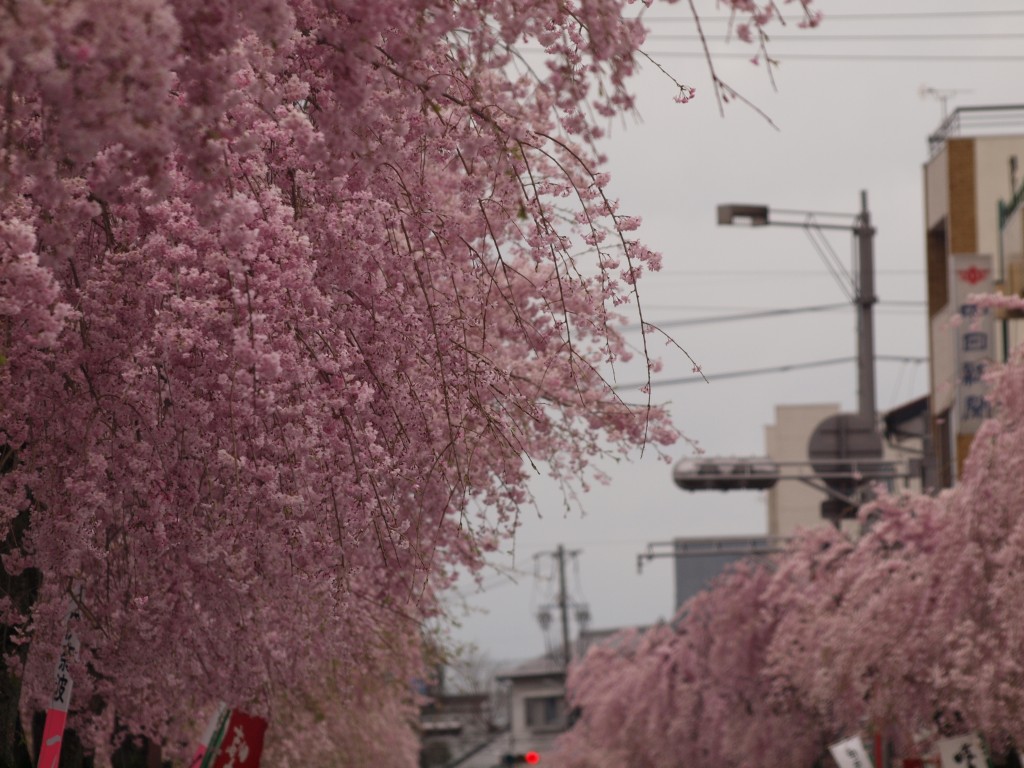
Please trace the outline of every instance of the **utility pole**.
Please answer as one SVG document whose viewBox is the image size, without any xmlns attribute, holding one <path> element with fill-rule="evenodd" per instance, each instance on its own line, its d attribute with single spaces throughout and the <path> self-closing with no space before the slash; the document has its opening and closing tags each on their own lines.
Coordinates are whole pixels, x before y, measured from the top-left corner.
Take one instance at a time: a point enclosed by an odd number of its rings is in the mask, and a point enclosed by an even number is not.
<svg viewBox="0 0 1024 768">
<path fill-rule="evenodd" d="M 870 461 L 875 463 L 875 474 L 884 467 L 882 442 L 878 432 L 875 367 L 873 308 L 876 303 L 874 265 L 874 229 L 868 209 L 867 192 L 863 189 L 860 194 L 861 209 L 857 214 L 825 213 L 789 210 L 771 211 L 767 205 L 743 203 L 722 204 L 716 208 L 719 226 L 745 222 L 752 226 L 782 226 L 803 228 L 829 268 L 851 300 L 857 315 L 857 413 L 832 415 L 820 423 L 811 436 L 808 453 L 816 478 L 824 482 L 823 490 L 830 496 L 822 513 L 839 525 L 840 518 L 860 503 L 852 493 L 863 487 L 864 475 L 851 462 Z M 856 243 L 856 268 L 848 272 L 839 261 L 821 230 L 845 231 L 853 235 Z M 674 472 L 676 482 L 686 489 L 722 486 L 700 484 L 705 466 L 695 467 L 693 471 L 684 466 Z M 751 461 L 743 470 L 750 469 L 750 479 L 769 486 L 774 481 L 770 473 L 759 473 L 755 479 Z M 825 476 L 837 472 L 850 478 L 834 477 L 830 480 Z"/>
<path fill-rule="evenodd" d="M 875 394 L 873 310 L 877 299 L 875 292 L 873 245 L 874 231 L 867 205 L 867 192 L 861 190 L 861 210 L 859 214 L 818 214 L 808 211 L 780 210 L 772 217 L 767 205 L 741 204 L 726 204 L 717 206 L 717 220 L 720 225 L 731 225 L 739 221 L 746 221 L 752 226 L 782 226 L 803 228 L 811 237 L 812 243 L 829 265 L 829 257 L 834 261 L 835 255 L 830 248 L 825 252 L 813 234 L 822 230 L 844 230 L 856 236 L 859 267 L 856 277 L 839 267 L 853 287 L 853 293 L 849 293 L 849 286 L 839 280 L 855 304 L 858 320 L 858 414 L 874 428 L 877 416 Z M 852 219 L 852 223 L 839 223 L 835 221 L 816 221 L 818 215 L 828 218 Z M 834 266 L 830 266 L 835 276 L 840 277 Z"/>
<path fill-rule="evenodd" d="M 548 558 L 557 569 L 557 594 L 551 595 L 551 602 L 540 606 L 536 617 L 546 635 L 553 619 L 553 613 L 556 609 L 560 615 L 561 642 L 562 648 L 560 656 L 566 670 L 572 661 L 573 651 L 570 636 L 570 611 L 574 611 L 578 629 L 581 633 L 589 621 L 589 609 L 586 604 L 574 599 L 570 593 L 567 577 L 567 561 L 579 555 L 580 550 L 567 550 L 561 543 L 554 550 L 536 553 L 533 559 Z M 554 656 L 552 644 L 548 641 L 548 653 Z"/>
<path fill-rule="evenodd" d="M 871 224 L 870 215 L 867 205 L 867 192 L 861 190 L 861 209 L 855 230 L 857 236 L 859 269 L 856 296 L 858 319 L 858 403 L 860 415 L 874 425 L 877 418 L 874 355 L 873 307 L 877 300 L 874 283 L 873 239 L 875 231 Z"/>
<path fill-rule="evenodd" d="M 565 571 L 565 551 L 564 546 L 559 544 L 556 551 L 559 573 L 559 596 L 558 603 L 561 614 L 564 665 L 567 670 L 571 660 L 571 648 L 569 638 L 568 596 Z"/>
</svg>

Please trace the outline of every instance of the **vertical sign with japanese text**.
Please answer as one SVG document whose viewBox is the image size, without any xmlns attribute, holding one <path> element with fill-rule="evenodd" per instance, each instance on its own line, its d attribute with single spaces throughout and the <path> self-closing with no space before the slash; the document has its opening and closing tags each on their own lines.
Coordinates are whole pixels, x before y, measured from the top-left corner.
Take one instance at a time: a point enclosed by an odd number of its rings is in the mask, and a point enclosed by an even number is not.
<svg viewBox="0 0 1024 768">
<path fill-rule="evenodd" d="M 983 380 L 985 369 L 995 358 L 994 322 L 991 309 L 980 307 L 968 298 L 975 294 L 992 293 L 994 289 L 991 255 L 955 254 L 951 256 L 950 295 L 953 316 L 958 318 L 955 339 L 955 374 L 956 378 L 955 429 L 958 435 L 973 435 L 984 420 L 990 416 L 990 407 L 986 398 L 987 386 Z"/>
<path fill-rule="evenodd" d="M 874 768 L 860 736 L 853 737 L 830 745 L 829 749 L 839 768 Z"/>
<path fill-rule="evenodd" d="M 78 657 L 79 641 L 73 627 L 81 617 L 77 601 L 73 600 L 65 621 L 65 632 L 55 672 L 54 691 L 47 712 L 39 755 L 38 768 L 57 768 L 59 761 L 72 690 L 72 681 L 70 673 L 70 663 Z"/>
</svg>

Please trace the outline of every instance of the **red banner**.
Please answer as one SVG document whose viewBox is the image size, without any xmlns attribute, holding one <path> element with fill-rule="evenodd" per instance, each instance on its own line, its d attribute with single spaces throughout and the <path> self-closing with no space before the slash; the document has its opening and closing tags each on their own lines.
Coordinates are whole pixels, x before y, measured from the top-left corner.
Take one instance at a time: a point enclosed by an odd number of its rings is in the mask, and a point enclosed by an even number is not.
<svg viewBox="0 0 1024 768">
<path fill-rule="evenodd" d="M 38 768 L 58 768 L 63 737 L 67 716 L 67 710 L 49 709 L 47 713 L 39 756 Z"/>
<path fill-rule="evenodd" d="M 234 710 L 231 714 L 224 728 L 223 733 L 212 768 L 259 768 L 267 722 L 265 719 Z"/>
</svg>

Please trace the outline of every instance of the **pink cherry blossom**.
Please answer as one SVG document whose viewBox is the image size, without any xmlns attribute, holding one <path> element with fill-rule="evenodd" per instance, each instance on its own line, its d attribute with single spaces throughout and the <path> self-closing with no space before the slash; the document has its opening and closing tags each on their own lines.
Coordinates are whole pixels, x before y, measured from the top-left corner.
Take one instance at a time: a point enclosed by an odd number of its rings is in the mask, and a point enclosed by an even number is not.
<svg viewBox="0 0 1024 768">
<path fill-rule="evenodd" d="M 595 454 L 669 444 L 677 435 L 662 409 L 623 402 L 604 378 L 609 365 L 629 358 L 615 308 L 638 303 L 637 280 L 661 259 L 632 237 L 640 219 L 620 212 L 595 143 L 603 134 L 594 117 L 633 109 L 629 83 L 646 30 L 621 0 L 444 3 L 440 0 L 221 0 L 25 0 L 0 9 L 0 70 L 6 95 L 0 163 L 0 313 L 3 331 L 0 414 L 6 472 L 0 477 L 6 572 L 41 575 L 41 586 L 0 604 L 20 653 L 7 659 L 8 671 L 24 684 L 23 714 L 44 706 L 70 594 L 82 595 L 71 726 L 101 756 L 115 732 L 147 736 L 182 756 L 218 700 L 270 718 L 272 765 L 316 765 L 345 750 L 359 764 L 413 764 L 410 681 L 422 671 L 422 627 L 441 616 L 438 594 L 514 533 L 535 467 L 542 462 L 562 481 L 587 483 Z M 513 48 L 533 40 L 546 50 L 543 66 L 526 68 Z M 732 5 L 759 25 L 766 9 L 736 0 Z"/>
<path fill-rule="evenodd" d="M 1024 615 L 1019 597 L 1024 587 L 1024 531 L 1019 504 L 1024 488 L 1024 351 L 1021 347 L 1007 364 L 989 372 L 995 417 L 980 427 L 957 486 L 934 495 L 880 493 L 860 514 L 866 532 L 853 541 L 828 526 L 803 533 L 776 559 L 729 572 L 682 608 L 672 625 L 646 634 L 643 642 L 617 641 L 591 652 L 570 676 L 571 698 L 583 715 L 561 743 L 568 766 L 601 764 L 607 754 L 633 765 L 714 767 L 760 764 L 808 764 L 827 756 L 826 745 L 855 733 L 882 738 L 901 756 L 928 755 L 936 738 L 967 732 L 980 731 L 993 755 L 1000 756 L 1024 743 L 1024 731 L 1018 714 L 1024 706 L 1024 669 L 1015 651 L 1024 641 Z"/>
</svg>

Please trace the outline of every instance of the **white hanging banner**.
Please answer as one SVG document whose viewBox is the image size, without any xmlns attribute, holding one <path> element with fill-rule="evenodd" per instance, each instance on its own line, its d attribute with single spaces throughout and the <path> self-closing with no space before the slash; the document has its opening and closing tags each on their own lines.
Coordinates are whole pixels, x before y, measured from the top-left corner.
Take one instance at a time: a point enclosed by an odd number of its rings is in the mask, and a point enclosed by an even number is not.
<svg viewBox="0 0 1024 768">
<path fill-rule="evenodd" d="M 872 762 L 860 737 L 856 736 L 830 745 L 829 749 L 839 768 L 873 768 Z"/>
<path fill-rule="evenodd" d="M 228 710 L 225 703 L 221 702 L 212 716 L 208 725 L 201 738 L 200 743 L 192 760 L 189 764 L 189 768 L 200 768 L 203 762 L 203 759 L 207 752 L 216 733 L 226 719 Z"/>
<path fill-rule="evenodd" d="M 939 740 L 936 744 L 937 751 L 939 752 L 942 768 L 987 768 L 988 765 L 980 739 L 977 734 L 967 734 L 961 736 Z"/>
</svg>

